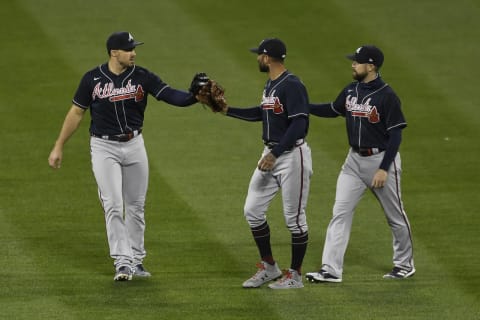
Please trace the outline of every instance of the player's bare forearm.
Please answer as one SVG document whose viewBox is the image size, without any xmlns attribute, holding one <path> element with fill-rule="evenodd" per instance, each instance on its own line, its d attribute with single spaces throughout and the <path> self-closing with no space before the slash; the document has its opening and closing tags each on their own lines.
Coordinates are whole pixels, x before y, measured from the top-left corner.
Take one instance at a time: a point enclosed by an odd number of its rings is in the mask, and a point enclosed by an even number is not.
<svg viewBox="0 0 480 320">
<path fill-rule="evenodd" d="M 72 106 L 65 118 L 62 128 L 48 159 L 49 165 L 53 168 L 60 168 L 61 163 L 63 155 L 63 147 L 66 142 L 73 134 L 78 128 L 80 123 L 84 116 L 85 110 L 72 104 Z"/>
<path fill-rule="evenodd" d="M 84 116 L 85 110 L 73 104 L 65 118 L 62 128 L 55 144 L 58 145 L 63 146 L 68 139 L 72 136 L 79 126 Z"/>
</svg>

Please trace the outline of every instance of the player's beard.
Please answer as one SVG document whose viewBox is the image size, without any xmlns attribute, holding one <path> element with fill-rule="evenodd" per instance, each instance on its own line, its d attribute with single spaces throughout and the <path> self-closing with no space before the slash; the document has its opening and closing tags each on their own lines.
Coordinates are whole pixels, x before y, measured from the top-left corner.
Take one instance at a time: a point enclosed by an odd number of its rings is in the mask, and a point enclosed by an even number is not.
<svg viewBox="0 0 480 320">
<path fill-rule="evenodd" d="M 354 70 L 352 75 L 353 79 L 357 80 L 357 81 L 361 82 L 365 79 L 368 74 L 368 72 L 366 71 L 362 73 L 360 73 Z"/>
<path fill-rule="evenodd" d="M 258 63 L 259 67 L 259 71 L 262 72 L 269 72 L 269 66 L 265 64 L 260 61 Z"/>
</svg>

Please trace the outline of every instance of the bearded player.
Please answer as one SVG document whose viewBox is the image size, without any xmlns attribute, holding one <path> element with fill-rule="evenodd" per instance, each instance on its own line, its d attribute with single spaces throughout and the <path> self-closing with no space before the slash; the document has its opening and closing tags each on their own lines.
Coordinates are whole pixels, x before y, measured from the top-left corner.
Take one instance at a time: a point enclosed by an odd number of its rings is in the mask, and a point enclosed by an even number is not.
<svg viewBox="0 0 480 320">
<path fill-rule="evenodd" d="M 286 55 L 286 46 L 280 39 L 270 38 L 262 41 L 258 47 L 250 50 L 256 54 L 260 71 L 267 73 L 268 78 L 263 91 L 260 105 L 248 108 L 237 108 L 225 106 L 222 112 L 228 116 L 248 121 L 262 121 L 263 125 L 262 137 L 264 145 L 261 157 L 251 178 L 245 203 L 244 212 L 259 253 L 261 261 L 257 265 L 258 271 L 243 283 L 243 288 L 257 288 L 270 281 L 280 279 L 270 284 L 269 289 L 291 289 L 303 287 L 301 268 L 308 242 L 308 229 L 305 210 L 306 208 L 312 170 L 311 152 L 305 140 L 308 131 L 309 115 L 308 97 L 306 89 L 300 80 L 286 69 L 284 62 Z M 290 268 L 283 276 L 278 264 L 273 255 L 270 240 L 270 228 L 265 215 L 269 205 L 279 190 L 281 190 L 285 223 L 291 234 L 291 257 Z"/>
<path fill-rule="evenodd" d="M 378 200 L 383 209 L 393 236 L 393 269 L 382 277 L 392 279 L 403 279 L 413 276 L 415 272 L 413 257 L 413 248 L 410 224 L 404 209 L 401 194 L 401 160 L 398 152 L 402 138 L 402 131 L 407 125 L 402 112 L 399 98 L 390 86 L 384 82 L 379 73 L 385 57 L 381 50 L 375 46 L 367 45 L 357 49 L 355 53 L 347 56 L 352 62 L 353 77 L 356 81 L 346 86 L 340 93 L 334 102 L 326 104 L 311 104 L 310 113 L 320 117 L 334 117 L 341 116 L 345 118 L 350 149 L 337 181 L 335 204 L 333 208 L 333 216 L 328 227 L 324 246 L 321 269 L 317 272 L 307 273 L 306 278 L 314 282 L 342 282 L 344 257 L 347 247 L 355 208 L 366 190 L 370 189 Z"/>
</svg>

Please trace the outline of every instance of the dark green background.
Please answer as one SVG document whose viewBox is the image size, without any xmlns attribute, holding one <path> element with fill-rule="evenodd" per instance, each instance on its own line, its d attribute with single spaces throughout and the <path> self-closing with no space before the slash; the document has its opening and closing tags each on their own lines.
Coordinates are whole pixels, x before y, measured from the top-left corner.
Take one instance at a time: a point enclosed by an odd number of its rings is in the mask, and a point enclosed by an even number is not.
<svg viewBox="0 0 480 320">
<path fill-rule="evenodd" d="M 223 1 L 213 0 L 91 1 L 20 0 L 2 2 L 0 10 L 1 40 L 0 68 L 2 75 L 0 94 L 1 125 L 0 182 L 0 266 L 0 319 L 479 319 L 480 313 L 479 230 L 479 115 L 477 108 L 480 4 L 476 0 L 336 1 Z M 305 82 L 312 102 L 330 102 L 351 79 L 350 62 L 343 57 L 363 44 L 372 43 L 382 48 L 386 57 L 382 75 L 400 96 L 408 123 L 402 146 L 404 203 L 412 225 L 415 249 L 416 276 L 405 281 L 385 281 L 380 276 L 391 268 L 391 235 L 379 206 L 370 194 L 366 195 L 357 210 L 345 264 L 344 282 L 337 285 L 314 285 L 306 282 L 304 290 L 272 291 L 267 288 L 244 290 L 240 284 L 253 273 L 258 256 L 242 211 L 248 182 L 262 149 L 259 125 L 217 116 L 197 105 L 182 110 L 151 99 L 147 110 L 144 134 L 150 159 L 151 175 L 147 201 L 146 266 L 154 275 L 151 279 L 114 284 L 112 262 L 108 256 L 103 216 L 90 166 L 88 139 L 88 116 L 66 147 L 62 169 L 53 172 L 46 163 L 82 73 L 107 60 L 105 38 L 115 30 L 127 30 L 145 44 L 137 49 L 137 63 L 159 74 L 169 85 L 186 90 L 194 73 L 204 71 L 226 87 L 229 104 L 247 107 L 258 104 L 266 75 L 259 73 L 254 55 L 247 51 L 265 37 L 279 36 L 288 46 L 287 67 Z M 308 141 L 313 151 L 314 169 L 308 212 L 311 239 L 304 265 L 305 273 L 319 268 L 326 227 L 331 214 L 336 178 L 348 148 L 343 120 L 312 118 Z M 275 200 L 269 211 L 274 253 L 282 268 L 288 267 L 290 256 L 290 237 L 282 219 L 280 199 Z"/>
</svg>

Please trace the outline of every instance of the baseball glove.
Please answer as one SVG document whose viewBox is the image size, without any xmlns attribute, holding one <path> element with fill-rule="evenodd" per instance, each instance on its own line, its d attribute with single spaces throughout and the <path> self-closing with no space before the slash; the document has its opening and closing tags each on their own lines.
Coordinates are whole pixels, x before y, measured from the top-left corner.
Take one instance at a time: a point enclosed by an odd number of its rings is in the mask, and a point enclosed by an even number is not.
<svg viewBox="0 0 480 320">
<path fill-rule="evenodd" d="M 189 92 L 193 94 L 195 96 L 197 96 L 202 88 L 207 85 L 209 81 L 209 77 L 206 73 L 200 72 L 202 73 L 196 73 L 192 80 L 191 84 L 189 88 Z"/>
<path fill-rule="evenodd" d="M 214 80 L 208 80 L 208 83 L 202 87 L 196 96 L 197 100 L 203 104 L 207 104 L 213 112 L 225 112 L 227 109 L 227 103 L 224 95 L 225 89 Z"/>
</svg>

